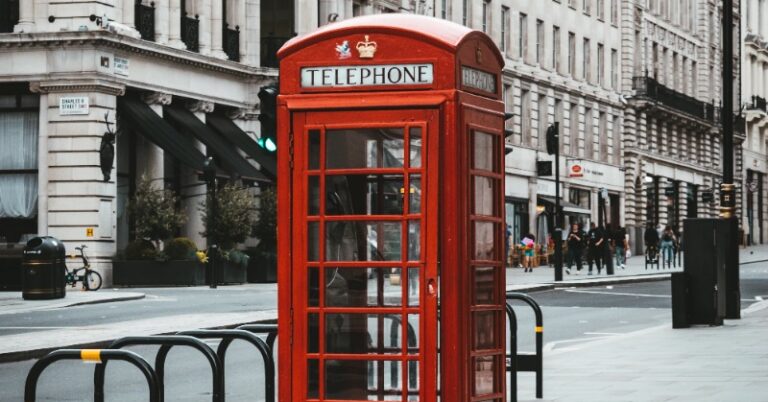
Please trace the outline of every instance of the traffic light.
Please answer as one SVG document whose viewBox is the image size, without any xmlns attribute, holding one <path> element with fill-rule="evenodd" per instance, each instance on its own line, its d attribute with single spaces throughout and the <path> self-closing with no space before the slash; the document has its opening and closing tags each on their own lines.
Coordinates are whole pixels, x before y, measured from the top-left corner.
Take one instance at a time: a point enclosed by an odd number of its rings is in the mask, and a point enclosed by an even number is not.
<svg viewBox="0 0 768 402">
<path fill-rule="evenodd" d="M 546 133 L 546 147 L 548 154 L 552 155 L 556 153 L 558 149 L 559 143 L 559 135 L 558 131 L 559 131 L 558 123 L 557 122 L 548 127 Z"/>
<path fill-rule="evenodd" d="M 257 141 L 258 145 L 270 152 L 275 152 L 277 147 L 276 134 L 276 99 L 279 93 L 279 87 L 275 84 L 264 86 L 258 91 L 258 96 L 260 100 L 260 109 L 259 120 L 261 124 L 261 133 L 260 137 Z"/>
</svg>

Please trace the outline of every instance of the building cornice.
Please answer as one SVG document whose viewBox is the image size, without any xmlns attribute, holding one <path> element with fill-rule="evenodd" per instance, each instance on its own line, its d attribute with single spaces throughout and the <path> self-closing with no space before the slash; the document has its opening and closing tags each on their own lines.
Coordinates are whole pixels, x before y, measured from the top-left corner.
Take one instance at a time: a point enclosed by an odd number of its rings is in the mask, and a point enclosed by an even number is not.
<svg viewBox="0 0 768 402">
<path fill-rule="evenodd" d="M 697 164 L 671 158 L 668 156 L 660 155 L 634 147 L 625 147 L 625 152 L 628 157 L 634 156 L 641 157 L 648 160 L 652 160 L 657 163 L 664 165 L 691 170 L 703 174 L 717 176 L 723 174 L 719 169 L 703 167 Z"/>
<path fill-rule="evenodd" d="M 69 79 L 65 80 L 34 81 L 30 83 L 30 91 L 36 93 L 47 93 L 98 92 L 116 96 L 120 96 L 124 95 L 126 87 L 122 84 L 106 80 L 98 79 Z"/>
<path fill-rule="evenodd" d="M 154 58 L 205 70 L 227 74 L 244 78 L 266 78 L 277 79 L 279 70 L 272 68 L 249 66 L 236 62 L 221 59 L 171 47 L 152 42 L 120 35 L 106 31 L 98 30 L 96 31 L 79 31 L 0 34 L 0 53 L 5 49 L 17 50 L 41 48 L 82 47 L 109 48 L 135 54 L 145 55 Z"/>
</svg>

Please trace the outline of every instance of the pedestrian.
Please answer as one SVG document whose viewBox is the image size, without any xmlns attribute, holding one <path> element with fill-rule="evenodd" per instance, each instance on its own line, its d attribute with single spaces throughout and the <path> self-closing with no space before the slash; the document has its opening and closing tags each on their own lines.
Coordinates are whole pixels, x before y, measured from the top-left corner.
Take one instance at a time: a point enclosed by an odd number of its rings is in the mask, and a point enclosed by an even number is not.
<svg viewBox="0 0 768 402">
<path fill-rule="evenodd" d="M 510 251 L 511 250 L 512 234 L 511 227 L 508 223 L 504 226 L 506 226 L 505 237 L 505 247 L 504 251 L 505 261 L 505 265 L 507 265 L 507 263 L 511 264 Z"/>
<path fill-rule="evenodd" d="M 646 270 L 647 266 L 648 260 L 653 263 L 657 257 L 659 241 L 659 235 L 652 223 L 648 223 L 646 230 L 644 234 L 644 238 L 646 249 Z"/>
<path fill-rule="evenodd" d="M 570 270 L 574 262 L 575 262 L 577 268 L 577 272 L 582 269 L 582 258 L 584 242 L 586 237 L 579 224 L 575 223 L 571 225 L 571 229 L 566 239 L 568 248 L 568 253 L 566 273 L 570 275 L 571 271 Z"/>
<path fill-rule="evenodd" d="M 590 225 L 590 229 L 587 234 L 588 242 L 587 258 L 588 266 L 588 275 L 592 275 L 593 269 L 592 271 L 593 263 L 596 265 L 598 276 L 601 272 L 602 266 L 602 259 L 604 252 L 604 248 L 605 234 L 602 226 L 597 226 L 593 221 Z"/>
<path fill-rule="evenodd" d="M 606 271 L 606 274 L 613 275 L 614 270 L 613 257 L 613 251 L 611 241 L 613 233 L 613 227 L 609 222 L 604 229 L 604 241 L 601 248 L 602 264 Z"/>
<path fill-rule="evenodd" d="M 532 233 L 527 233 L 521 241 L 523 248 L 523 266 L 525 270 L 524 272 L 532 272 L 533 266 L 533 258 L 535 254 L 535 237 Z"/>
<path fill-rule="evenodd" d="M 613 242 L 616 260 L 616 266 L 622 268 L 620 269 L 625 269 L 626 261 L 626 250 L 628 249 L 628 245 L 626 229 L 619 225 L 616 226 L 618 227 L 614 230 L 612 238 Z"/>
<path fill-rule="evenodd" d="M 661 250 L 663 261 L 663 265 L 671 267 L 672 261 L 674 257 L 674 251 L 676 247 L 677 238 L 671 226 L 667 225 L 662 233 L 661 238 Z"/>
</svg>

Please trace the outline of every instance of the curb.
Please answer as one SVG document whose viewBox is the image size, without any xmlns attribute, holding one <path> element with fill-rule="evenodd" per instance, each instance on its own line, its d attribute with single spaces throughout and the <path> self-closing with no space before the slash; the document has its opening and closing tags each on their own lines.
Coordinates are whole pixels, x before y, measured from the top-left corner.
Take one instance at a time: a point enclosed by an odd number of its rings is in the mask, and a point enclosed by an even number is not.
<svg viewBox="0 0 768 402">
<path fill-rule="evenodd" d="M 69 302 L 65 299 L 58 304 L 53 304 L 42 306 L 37 306 L 24 310 L 0 311 L 0 316 L 8 314 L 20 314 L 32 312 L 45 311 L 85 305 L 101 304 L 106 303 L 139 300 L 146 297 L 145 293 L 132 292 L 132 294 L 126 295 L 118 295 L 111 297 L 100 299 L 76 301 Z"/>
<path fill-rule="evenodd" d="M 118 296 L 113 298 L 105 299 L 93 300 L 76 302 L 61 307 L 70 307 L 86 305 L 98 304 L 114 302 L 127 301 L 138 300 L 143 299 L 147 296 L 143 293 L 127 296 Z M 60 306 L 56 308 L 61 308 Z"/>
<path fill-rule="evenodd" d="M 669 280 L 671 277 L 671 273 L 662 273 L 660 274 L 643 274 L 630 276 L 616 277 L 605 277 L 593 279 L 581 279 L 558 282 L 551 282 L 526 285 L 515 285 L 506 288 L 506 292 L 535 292 L 567 288 L 586 287 L 592 287 L 604 285 L 637 283 L 650 282 Z"/>
<path fill-rule="evenodd" d="M 106 340 L 73 344 L 69 345 L 35 349 L 17 351 L 0 354 L 0 363 L 5 363 L 16 362 L 40 358 L 53 351 L 61 349 L 103 349 L 108 347 L 115 339 Z M 260 320 L 217 326 L 200 328 L 205 330 L 226 329 L 233 329 L 239 326 L 249 324 L 274 323 L 275 319 Z M 151 335 L 172 335 L 177 332 L 165 332 Z"/>
</svg>

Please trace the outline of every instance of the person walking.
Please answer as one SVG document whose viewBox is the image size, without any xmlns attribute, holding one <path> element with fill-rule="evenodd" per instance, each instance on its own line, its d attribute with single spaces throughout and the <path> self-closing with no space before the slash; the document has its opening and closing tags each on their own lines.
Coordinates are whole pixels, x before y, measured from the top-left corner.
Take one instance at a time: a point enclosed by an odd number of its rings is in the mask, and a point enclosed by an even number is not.
<svg viewBox="0 0 768 402">
<path fill-rule="evenodd" d="M 582 258 L 584 242 L 586 235 L 581 229 L 579 224 L 575 223 L 571 225 L 571 229 L 566 239 L 568 248 L 566 273 L 570 275 L 571 271 L 570 270 L 574 262 L 575 262 L 577 268 L 577 272 L 582 270 Z"/>
<path fill-rule="evenodd" d="M 614 247 L 614 251 L 616 259 L 616 266 L 622 269 L 625 269 L 626 261 L 626 250 L 628 249 L 628 245 L 626 229 L 617 224 L 617 228 L 613 232 L 612 238 Z"/>
<path fill-rule="evenodd" d="M 663 261 L 663 265 L 671 268 L 674 255 L 674 251 L 677 240 L 676 236 L 670 225 L 667 225 L 662 233 L 661 238 L 661 250 Z"/>
<path fill-rule="evenodd" d="M 644 238 L 646 249 L 646 270 L 649 263 L 653 264 L 656 263 L 658 268 L 658 263 L 657 259 L 658 257 L 659 235 L 657 231 L 653 226 L 653 224 L 649 222 L 644 234 Z"/>
<path fill-rule="evenodd" d="M 588 275 L 592 275 L 593 262 L 596 266 L 598 275 L 601 273 L 602 265 L 603 250 L 605 238 L 605 234 L 603 228 L 597 226 L 593 221 L 590 225 L 590 229 L 587 234 L 588 242 L 587 258 L 588 266 Z"/>
<path fill-rule="evenodd" d="M 532 272 L 533 268 L 533 258 L 535 254 L 535 237 L 532 233 L 527 233 L 523 238 L 521 242 L 523 246 L 523 267 L 525 268 L 525 272 Z"/>
</svg>

